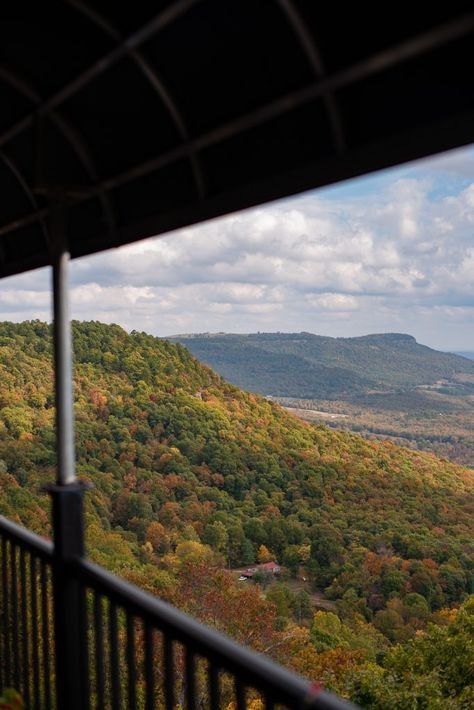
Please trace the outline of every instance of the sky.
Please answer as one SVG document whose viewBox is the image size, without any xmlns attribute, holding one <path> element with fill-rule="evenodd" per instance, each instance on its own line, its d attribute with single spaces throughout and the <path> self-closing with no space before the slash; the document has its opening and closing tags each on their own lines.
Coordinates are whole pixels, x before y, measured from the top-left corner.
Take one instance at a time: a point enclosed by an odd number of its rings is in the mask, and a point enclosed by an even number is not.
<svg viewBox="0 0 474 710">
<path fill-rule="evenodd" d="M 125 247 L 73 261 L 71 269 L 71 297 L 73 318 L 117 323 L 128 330 L 141 330 L 157 335 L 199 332 L 305 332 L 344 337 L 385 332 L 411 333 L 420 342 L 441 350 L 474 350 L 474 147 L 469 147 L 224 217 Z M 44 269 L 3 280 L 0 292 L 0 318 L 4 320 L 51 319 L 50 269 Z"/>
</svg>

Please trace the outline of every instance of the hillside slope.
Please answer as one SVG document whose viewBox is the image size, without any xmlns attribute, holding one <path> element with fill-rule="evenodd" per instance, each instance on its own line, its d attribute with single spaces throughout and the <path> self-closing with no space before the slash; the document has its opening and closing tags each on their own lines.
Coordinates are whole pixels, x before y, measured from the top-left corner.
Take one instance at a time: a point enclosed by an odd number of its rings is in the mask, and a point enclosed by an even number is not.
<svg viewBox="0 0 474 710">
<path fill-rule="evenodd" d="M 347 592 L 356 593 L 364 607 L 377 611 L 393 596 L 419 590 L 434 608 L 459 599 L 472 587 L 473 547 L 473 473 L 458 466 L 389 444 L 370 443 L 353 434 L 309 426 L 263 398 L 240 391 L 194 359 L 184 347 L 140 333 L 127 334 L 122 328 L 94 323 L 74 323 L 75 360 L 76 438 L 79 475 L 94 485 L 88 496 L 88 518 L 91 555 L 115 570 L 138 569 L 152 559 L 155 572 L 157 562 L 187 540 L 207 544 L 231 566 L 252 563 L 261 544 L 292 570 L 304 563 L 315 584 L 337 600 Z M 54 441 L 50 331 L 46 324 L 0 324 L 0 511 L 43 533 L 47 526 L 47 502 L 41 486 L 54 477 Z"/>
<path fill-rule="evenodd" d="M 457 381 L 460 377 L 465 382 L 464 386 L 474 394 L 474 362 L 454 354 L 440 352 L 419 344 L 412 336 L 394 333 L 380 334 L 349 338 L 334 338 L 305 333 L 259 333 L 246 335 L 220 334 L 212 335 L 175 336 L 172 340 L 183 344 L 199 359 L 240 387 L 267 395 L 327 399 L 340 399 L 354 394 L 434 384 L 440 380 Z"/>
<path fill-rule="evenodd" d="M 455 354 L 468 359 L 474 360 L 474 352 L 470 351 L 459 351 L 461 352 L 456 352 Z"/>
</svg>

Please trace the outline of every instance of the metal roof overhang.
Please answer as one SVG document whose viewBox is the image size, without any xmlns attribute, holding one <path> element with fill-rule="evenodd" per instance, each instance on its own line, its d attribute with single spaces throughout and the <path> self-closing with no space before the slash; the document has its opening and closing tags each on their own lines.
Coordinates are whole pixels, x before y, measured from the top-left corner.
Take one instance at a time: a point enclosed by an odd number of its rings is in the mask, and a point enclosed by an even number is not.
<svg viewBox="0 0 474 710">
<path fill-rule="evenodd" d="M 314 188 L 474 141 L 474 13 L 458 2 L 417 9 L 412 5 L 323 4 L 312 0 L 171 0 L 153 3 L 56 0 L 2 2 L 0 20 L 0 277 L 51 263 L 48 225 L 59 203 L 65 208 L 71 255 L 76 257 L 113 247 L 307 189 Z"/>
</svg>

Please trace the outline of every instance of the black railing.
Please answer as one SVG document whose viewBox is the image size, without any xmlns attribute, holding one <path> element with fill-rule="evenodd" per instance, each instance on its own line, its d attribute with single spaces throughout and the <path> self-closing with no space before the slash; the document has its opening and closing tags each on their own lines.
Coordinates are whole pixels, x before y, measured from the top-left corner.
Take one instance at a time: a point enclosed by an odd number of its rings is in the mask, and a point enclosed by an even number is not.
<svg viewBox="0 0 474 710">
<path fill-rule="evenodd" d="M 52 708 L 56 706 L 55 699 L 56 695 L 54 679 L 55 653 L 52 600 L 53 596 L 52 582 L 53 544 L 0 516 L 1 596 L 0 611 L 0 687 L 15 687 L 22 694 L 27 708 Z"/>
<path fill-rule="evenodd" d="M 16 687 L 23 694 L 27 708 L 57 708 L 54 653 L 67 653 L 67 648 L 60 648 L 58 641 L 64 634 L 54 634 L 53 616 L 56 607 L 54 580 L 58 578 L 58 564 L 62 567 L 59 577 L 76 586 L 78 605 L 68 610 L 72 627 L 78 625 L 79 663 L 76 671 L 82 708 L 134 708 L 174 710 L 178 707 L 190 710 L 228 708 L 260 707 L 259 700 L 269 710 L 276 705 L 290 708 L 347 709 L 350 705 L 259 655 L 204 626 L 160 600 L 111 574 L 95 564 L 80 558 L 65 562 L 53 554 L 53 545 L 0 516 L 1 560 L 1 610 L 0 677 L 3 685 Z"/>
</svg>

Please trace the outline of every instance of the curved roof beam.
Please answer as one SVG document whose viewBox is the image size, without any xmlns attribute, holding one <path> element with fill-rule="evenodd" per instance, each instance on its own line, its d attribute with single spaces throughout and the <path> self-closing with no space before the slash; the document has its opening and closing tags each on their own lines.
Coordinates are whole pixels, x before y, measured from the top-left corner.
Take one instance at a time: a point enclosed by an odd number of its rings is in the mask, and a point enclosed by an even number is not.
<svg viewBox="0 0 474 710">
<path fill-rule="evenodd" d="M 188 141 L 190 136 L 183 117 L 173 97 L 157 73 L 137 48 L 131 47 L 127 49 L 127 54 L 143 74 L 163 103 L 171 117 L 180 136 L 183 141 Z M 122 38 L 116 28 L 102 15 L 82 0 L 65 0 L 72 6 L 87 17 L 106 34 L 120 45 Z M 203 197 L 205 192 L 202 168 L 196 152 L 189 155 L 192 167 L 198 196 Z"/>
<path fill-rule="evenodd" d="M 14 161 L 8 156 L 7 156 L 3 150 L 0 150 L 0 158 L 14 176 L 19 184 L 22 190 L 25 194 L 32 207 L 36 209 L 38 208 L 38 204 L 34 194 L 28 183 L 22 174 L 20 170 Z"/>
<path fill-rule="evenodd" d="M 293 0 L 275 0 L 285 14 L 296 35 L 317 79 L 324 79 L 326 75 L 325 68 L 315 41 L 308 29 L 301 15 L 295 6 Z M 328 114 L 335 145 L 337 152 L 342 153 L 345 148 L 345 141 L 342 122 L 335 96 L 329 91 L 323 95 L 323 101 Z"/>
<path fill-rule="evenodd" d="M 0 159 L 11 172 L 29 201 L 32 207 L 36 210 L 38 209 L 38 204 L 35 195 L 15 162 L 0 149 Z M 47 242 L 48 240 L 48 231 L 44 219 L 41 219 L 40 222 L 42 231 Z M 0 259 L 3 258 L 3 247 L 0 243 Z"/>
<path fill-rule="evenodd" d="M 157 14 L 147 23 L 124 40 L 114 49 L 96 61 L 74 79 L 30 113 L 15 123 L 0 136 L 0 147 L 8 141 L 31 126 L 37 116 L 44 116 L 49 114 L 68 99 L 73 96 L 97 77 L 119 62 L 131 49 L 135 49 L 184 14 L 194 5 L 203 0 L 176 0 L 172 4 Z"/>
<path fill-rule="evenodd" d="M 442 46 L 466 35 L 472 31 L 474 23 L 474 12 L 468 12 L 453 21 L 431 29 L 392 47 L 386 49 L 332 76 L 323 78 L 317 83 L 298 91 L 292 92 L 293 96 L 299 96 L 298 104 L 333 91 L 342 86 L 354 83 L 366 77 L 411 58 Z M 131 49 L 135 49 L 186 12 L 193 6 L 203 0 L 176 0 L 173 4 L 155 16 L 141 28 L 126 39 L 120 45 L 97 61 L 30 113 L 15 123 L 0 136 L 0 147 L 30 126 L 38 115 L 47 115 L 97 77 L 116 64 Z M 287 104 L 287 96 L 274 102 L 275 106 L 282 103 Z M 296 107 L 292 100 L 291 105 L 286 110 Z"/>
<path fill-rule="evenodd" d="M 89 150 L 85 144 L 82 138 L 69 122 L 57 111 L 50 112 L 50 119 L 56 126 L 70 145 L 92 181 L 96 184 L 99 183 L 100 178 Z M 2 79 L 37 106 L 41 106 L 41 98 L 32 87 L 14 72 L 4 66 L 0 66 L 0 79 Z M 103 190 L 97 195 L 101 203 L 106 224 L 110 233 L 113 234 L 115 229 L 115 218 L 109 195 Z"/>
<path fill-rule="evenodd" d="M 449 23 L 436 27 L 374 54 L 332 75 L 299 89 L 293 91 L 254 110 L 174 148 L 170 149 L 102 182 L 83 194 L 69 200 L 70 204 L 77 204 L 97 196 L 100 190 L 110 190 L 180 160 L 190 154 L 220 143 L 307 103 L 323 97 L 325 93 L 337 91 L 429 51 L 443 46 L 474 31 L 474 12 L 470 12 Z M 38 221 L 50 212 L 49 208 L 45 207 L 0 226 L 0 236 L 14 231 L 24 226 Z M 22 120 L 16 126 L 30 119 L 39 112 L 46 114 L 50 111 L 50 102 L 46 102 L 41 109 Z M 20 130 L 14 126 L 15 134 Z M 4 142 L 0 136 L 0 145 Z"/>
</svg>

